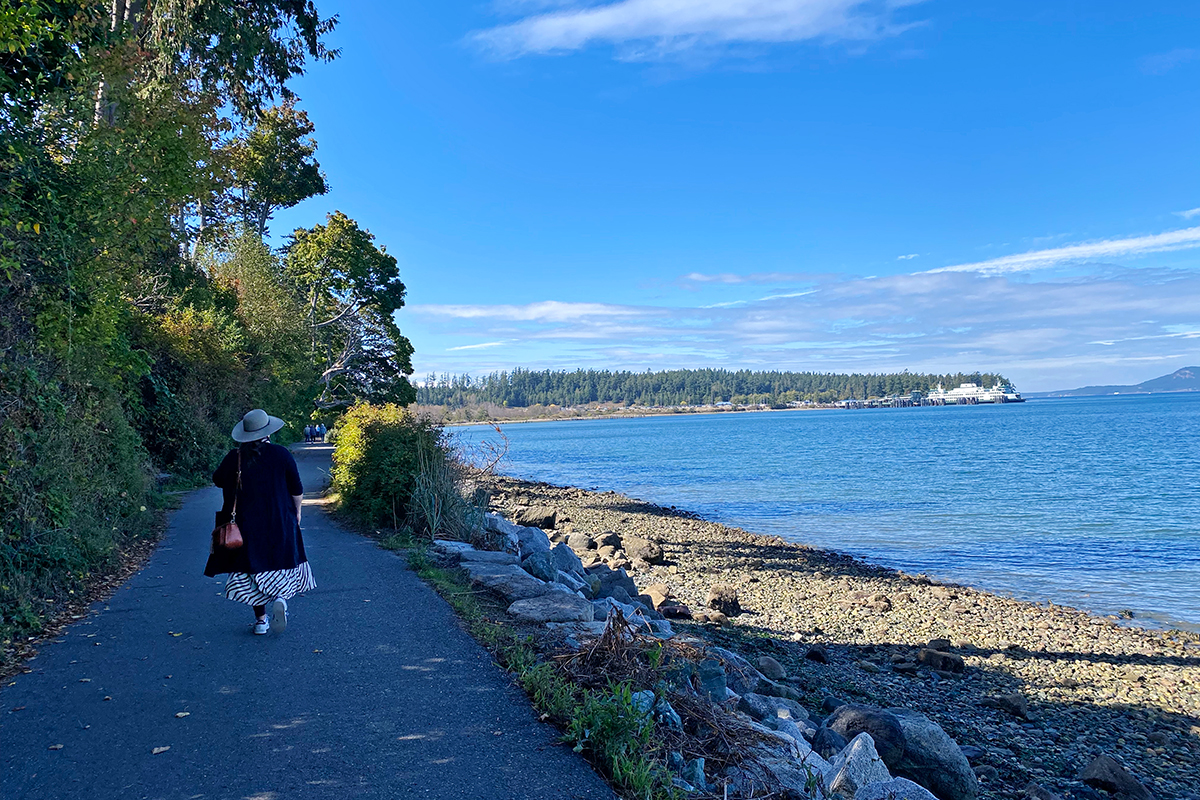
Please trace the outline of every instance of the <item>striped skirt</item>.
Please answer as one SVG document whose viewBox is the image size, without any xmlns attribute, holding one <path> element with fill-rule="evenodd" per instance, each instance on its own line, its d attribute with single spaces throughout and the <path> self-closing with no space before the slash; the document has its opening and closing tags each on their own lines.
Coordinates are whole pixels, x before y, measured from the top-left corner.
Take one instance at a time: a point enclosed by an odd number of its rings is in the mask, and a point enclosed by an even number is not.
<svg viewBox="0 0 1200 800">
<path fill-rule="evenodd" d="M 255 606 L 265 606 L 277 598 L 287 599 L 316 587 L 308 562 L 304 561 L 294 568 L 252 574 L 246 573 L 230 573 L 225 588 L 225 597 L 233 601 Z"/>
</svg>

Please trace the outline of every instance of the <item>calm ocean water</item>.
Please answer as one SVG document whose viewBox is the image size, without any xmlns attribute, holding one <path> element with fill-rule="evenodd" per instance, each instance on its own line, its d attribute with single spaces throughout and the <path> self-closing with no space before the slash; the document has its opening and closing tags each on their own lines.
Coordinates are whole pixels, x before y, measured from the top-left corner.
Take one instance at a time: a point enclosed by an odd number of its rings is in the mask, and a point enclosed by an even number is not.
<svg viewBox="0 0 1200 800">
<path fill-rule="evenodd" d="M 1200 394 L 1034 400 L 1021 405 L 723 414 L 505 425 L 510 447 L 504 473 L 551 483 L 622 492 L 633 497 L 694 511 L 708 519 L 860 556 L 877 563 L 1031 600 L 1048 600 L 1104 614 L 1130 609 L 1141 624 L 1200 629 Z M 485 426 L 455 429 L 462 441 L 497 437 Z"/>
</svg>

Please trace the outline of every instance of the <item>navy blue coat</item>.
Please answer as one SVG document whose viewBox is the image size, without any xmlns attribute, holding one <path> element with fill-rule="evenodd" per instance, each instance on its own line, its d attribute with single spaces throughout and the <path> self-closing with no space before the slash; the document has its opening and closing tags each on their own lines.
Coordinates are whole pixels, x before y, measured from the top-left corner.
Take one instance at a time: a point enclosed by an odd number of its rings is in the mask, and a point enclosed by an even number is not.
<svg viewBox="0 0 1200 800">
<path fill-rule="evenodd" d="M 208 576 L 232 572 L 258 573 L 294 568 L 307 559 L 292 497 L 304 493 L 295 459 L 287 448 L 266 442 L 252 461 L 242 464 L 240 491 L 236 492 L 236 517 L 245 545 L 233 551 L 219 550 L 210 555 L 205 571 Z M 213 476 L 213 482 L 223 490 L 224 506 L 217 516 L 217 523 L 226 522 L 233 507 L 238 474 L 238 448 L 227 454 Z"/>
</svg>

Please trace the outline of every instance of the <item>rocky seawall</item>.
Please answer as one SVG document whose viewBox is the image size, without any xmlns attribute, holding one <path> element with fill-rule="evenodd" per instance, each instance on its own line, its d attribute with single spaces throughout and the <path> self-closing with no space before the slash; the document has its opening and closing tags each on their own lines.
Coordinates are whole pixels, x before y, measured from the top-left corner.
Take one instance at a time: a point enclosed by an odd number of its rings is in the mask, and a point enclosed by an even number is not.
<svg viewBox="0 0 1200 800">
<path fill-rule="evenodd" d="M 754 660 L 765 656 L 778 664 L 809 710 L 832 712 L 841 702 L 877 709 L 905 709 L 923 714 L 957 741 L 978 779 L 980 798 L 1054 797 L 1200 799 L 1200 637 L 1188 632 L 1145 630 L 1061 606 L 1032 604 L 867 564 L 847 556 L 719 525 L 680 511 L 620 496 L 496 477 L 492 509 L 515 521 L 544 528 L 552 541 L 568 545 L 587 570 L 626 570 L 646 604 L 660 609 L 679 630 L 694 633 Z"/>
</svg>

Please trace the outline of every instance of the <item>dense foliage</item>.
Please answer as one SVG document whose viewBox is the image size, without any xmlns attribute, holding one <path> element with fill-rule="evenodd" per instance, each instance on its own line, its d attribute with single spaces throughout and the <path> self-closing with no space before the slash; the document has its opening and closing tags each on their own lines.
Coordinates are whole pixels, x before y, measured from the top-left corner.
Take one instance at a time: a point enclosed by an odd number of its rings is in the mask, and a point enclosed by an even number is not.
<svg viewBox="0 0 1200 800">
<path fill-rule="evenodd" d="M 408 518 L 423 463 L 446 453 L 441 430 L 430 422 L 395 404 L 374 405 L 362 404 L 349 409 L 338 426 L 331 478 L 332 489 L 339 494 L 341 507 L 355 515 L 365 524 L 398 528 Z"/>
<path fill-rule="evenodd" d="M 540 405 L 578 406 L 593 403 L 652 406 L 701 405 L 724 402 L 777 404 L 800 401 L 831 402 L 846 399 L 907 395 L 914 391 L 926 392 L 942 384 L 948 389 L 967 381 L 989 386 L 1007 381 L 998 374 L 986 373 L 933 375 L 903 372 L 888 374 L 853 374 L 705 369 L 647 372 L 580 370 L 574 372 L 518 369 L 508 372 L 496 372 L 475 380 L 469 376 L 431 375 L 418 390 L 419 404 L 458 407 L 488 403 L 510 407 Z"/>
<path fill-rule="evenodd" d="M 273 211 L 325 190 L 309 125 L 286 84 L 310 61 L 331 58 L 321 39 L 334 25 L 305 0 L 229 3 L 218 0 L 92 0 L 0 0 L 0 640 L 37 628 L 45 611 L 85 585 L 90 573 L 111 564 L 130 539 L 147 535 L 156 475 L 164 472 L 183 480 L 207 473 L 228 443 L 228 432 L 246 409 L 264 406 L 288 421 L 287 438 L 315 414 L 328 358 L 315 344 L 308 315 L 310 285 L 298 281 L 288 260 L 260 238 Z M 404 285 L 387 269 L 386 285 L 365 285 L 353 308 L 320 328 L 325 339 L 344 342 L 369 325 L 379 330 L 375 346 L 406 354 L 411 350 L 388 316 L 403 304 Z M 372 364 L 348 363 L 339 405 L 327 404 L 326 415 L 370 394 L 378 382 Z M 325 259 L 329 284 L 344 279 L 333 249 L 316 247 L 310 258 Z M 388 260 L 360 229 L 358 259 Z M 405 375 L 388 373 L 385 397 L 404 396 Z"/>
</svg>

